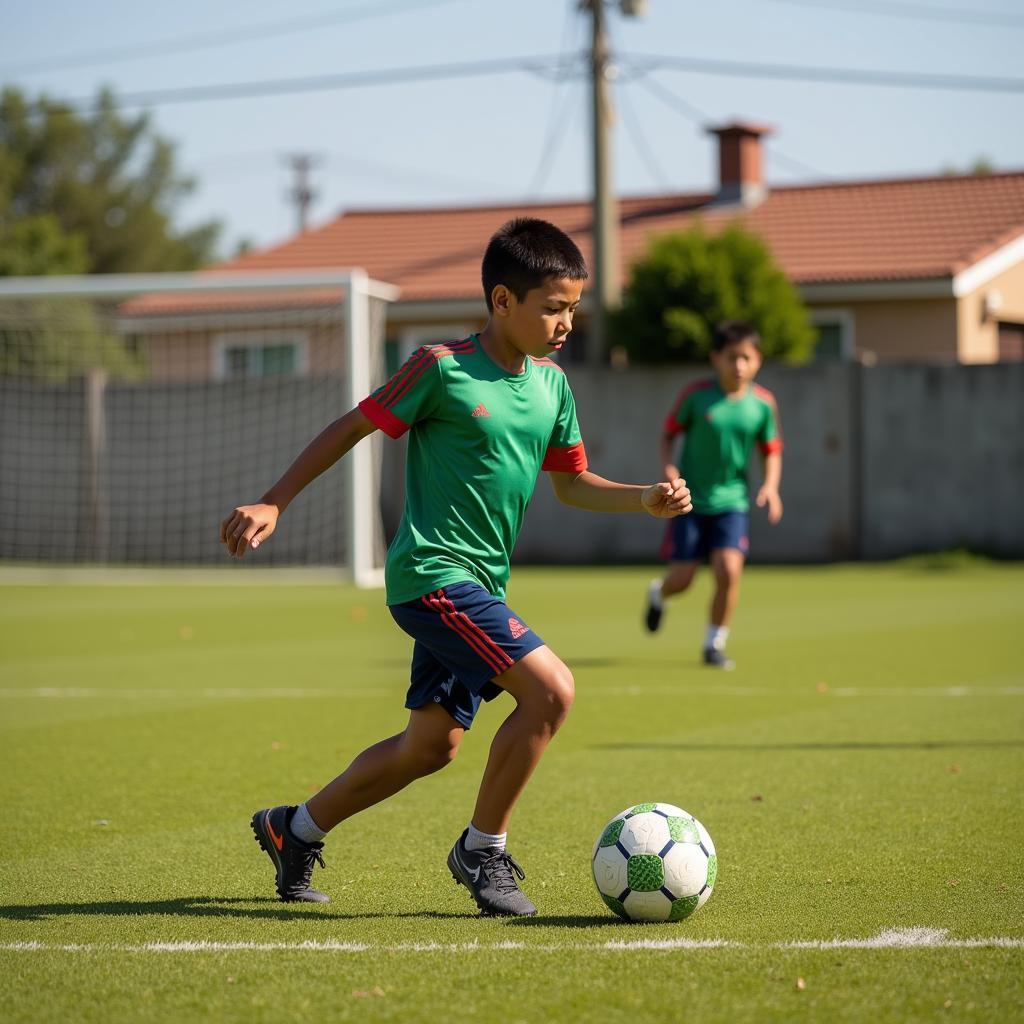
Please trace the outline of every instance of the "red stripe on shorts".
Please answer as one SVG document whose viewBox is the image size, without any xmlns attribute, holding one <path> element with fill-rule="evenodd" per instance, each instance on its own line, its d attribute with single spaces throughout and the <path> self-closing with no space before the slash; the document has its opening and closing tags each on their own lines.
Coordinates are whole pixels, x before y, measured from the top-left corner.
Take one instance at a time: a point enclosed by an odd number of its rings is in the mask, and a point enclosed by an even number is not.
<svg viewBox="0 0 1024 1024">
<path fill-rule="evenodd" d="M 448 597 L 442 593 L 441 600 L 447 604 L 453 614 L 479 637 L 481 642 L 485 643 L 499 660 L 499 664 L 503 666 L 501 670 L 512 666 L 514 661 L 493 639 L 488 636 L 484 630 L 471 620 L 467 614 L 457 610 Z"/>
<path fill-rule="evenodd" d="M 448 611 L 438 598 L 444 593 L 439 591 L 432 594 L 426 595 L 421 598 L 424 604 L 433 611 L 440 614 L 442 621 L 446 626 L 461 637 L 466 643 L 488 666 L 497 675 L 505 668 L 495 661 L 489 650 Z"/>
</svg>

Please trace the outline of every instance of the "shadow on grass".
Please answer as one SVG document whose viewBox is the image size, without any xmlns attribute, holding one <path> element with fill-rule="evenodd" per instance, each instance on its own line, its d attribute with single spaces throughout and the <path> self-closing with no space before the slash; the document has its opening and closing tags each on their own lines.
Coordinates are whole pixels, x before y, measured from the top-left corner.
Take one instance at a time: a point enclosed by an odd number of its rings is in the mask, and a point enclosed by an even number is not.
<svg viewBox="0 0 1024 1024">
<path fill-rule="evenodd" d="M 650 750 L 672 750 L 694 752 L 818 751 L 943 750 L 978 749 L 1008 749 L 1024 747 L 1024 740 L 921 740 L 917 741 L 862 741 L 759 743 L 743 744 L 735 743 L 643 742 L 625 742 L 594 745 L 588 749 L 625 751 Z"/>
<path fill-rule="evenodd" d="M 471 913 L 447 913 L 429 910 L 401 913 L 347 913 L 325 912 L 314 905 L 283 904 L 272 898 L 179 897 L 165 900 L 114 900 L 78 903 L 52 903 L 17 905 L 10 904 L 0 905 L 0 920 L 38 921 L 63 917 L 94 916 L 153 916 L 226 917 L 286 921 L 309 919 L 321 921 L 415 918 L 453 920 L 476 916 Z"/>
</svg>

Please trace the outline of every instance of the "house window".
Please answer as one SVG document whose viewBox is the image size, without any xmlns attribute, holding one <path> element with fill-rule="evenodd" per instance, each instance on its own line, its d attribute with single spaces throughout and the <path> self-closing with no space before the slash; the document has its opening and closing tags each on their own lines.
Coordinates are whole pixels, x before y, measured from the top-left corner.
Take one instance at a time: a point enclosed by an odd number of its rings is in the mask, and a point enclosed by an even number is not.
<svg viewBox="0 0 1024 1024">
<path fill-rule="evenodd" d="M 824 323 L 818 325 L 818 335 L 815 347 L 815 360 L 820 361 L 840 361 L 843 357 L 843 333 L 841 325 L 837 323 Z"/>
<path fill-rule="evenodd" d="M 815 362 L 839 362 L 851 360 L 854 354 L 853 324 L 853 315 L 848 310 L 813 310 L 810 317 L 817 334 L 813 357 Z"/>
<path fill-rule="evenodd" d="M 250 379 L 277 376 L 297 376 L 307 372 L 308 342 L 299 336 L 283 338 L 279 335 L 262 335 L 226 334 L 215 340 L 215 371 L 218 378 L 231 380 Z"/>
</svg>

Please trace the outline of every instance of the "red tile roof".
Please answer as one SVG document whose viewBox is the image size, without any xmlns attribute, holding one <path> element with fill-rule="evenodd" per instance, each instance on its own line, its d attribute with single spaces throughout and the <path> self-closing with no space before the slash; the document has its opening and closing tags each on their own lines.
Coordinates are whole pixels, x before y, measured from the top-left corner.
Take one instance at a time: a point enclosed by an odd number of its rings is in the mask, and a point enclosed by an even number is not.
<svg viewBox="0 0 1024 1024">
<path fill-rule="evenodd" d="M 653 235 L 689 227 L 698 216 L 712 230 L 737 217 L 763 238 L 788 276 L 797 283 L 890 281 L 953 276 L 1024 231 L 1024 171 L 977 176 L 921 178 L 775 188 L 753 210 L 714 206 L 708 193 L 621 199 L 621 256 L 625 268 L 640 255 Z M 277 246 L 222 264 L 217 270 L 245 270 L 360 266 L 375 278 L 400 286 L 402 300 L 477 298 L 480 289 L 478 264 L 490 235 L 508 217 L 533 214 L 555 222 L 575 238 L 588 261 L 591 255 L 590 208 L 583 202 L 535 204 L 393 210 L 355 210 Z"/>
</svg>

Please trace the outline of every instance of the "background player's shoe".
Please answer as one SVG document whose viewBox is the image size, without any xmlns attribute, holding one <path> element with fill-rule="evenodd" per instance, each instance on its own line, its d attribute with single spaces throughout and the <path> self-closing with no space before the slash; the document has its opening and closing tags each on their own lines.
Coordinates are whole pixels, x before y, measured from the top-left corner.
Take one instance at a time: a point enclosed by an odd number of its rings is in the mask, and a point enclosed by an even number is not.
<svg viewBox="0 0 1024 1024">
<path fill-rule="evenodd" d="M 329 896 L 311 887 L 310 882 L 314 862 L 318 862 L 323 869 L 325 864 L 321 854 L 323 843 L 303 843 L 296 839 L 286 826 L 297 808 L 285 805 L 258 811 L 252 816 L 251 825 L 257 841 L 273 862 L 276 870 L 276 887 L 279 897 L 286 902 L 300 901 L 307 902 L 329 902 Z"/>
<path fill-rule="evenodd" d="M 661 579 L 654 579 L 648 586 L 645 617 L 645 624 L 648 631 L 652 633 L 659 629 L 664 611 L 664 603 L 661 591 Z"/>
<path fill-rule="evenodd" d="M 536 914 L 536 908 L 522 893 L 515 876 L 522 880 L 526 877 L 522 869 L 506 851 L 493 849 L 470 851 L 466 850 L 464 843 L 468 830 L 465 830 L 448 855 L 447 864 L 456 883 L 466 886 L 483 914 L 497 916 L 531 916 Z"/>
<path fill-rule="evenodd" d="M 703 660 L 704 664 L 726 670 L 731 670 L 735 668 L 735 662 L 726 655 L 725 652 L 712 647 L 708 647 L 703 650 Z"/>
</svg>

